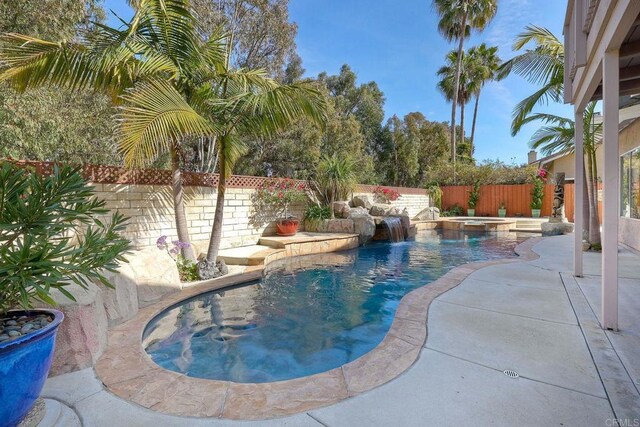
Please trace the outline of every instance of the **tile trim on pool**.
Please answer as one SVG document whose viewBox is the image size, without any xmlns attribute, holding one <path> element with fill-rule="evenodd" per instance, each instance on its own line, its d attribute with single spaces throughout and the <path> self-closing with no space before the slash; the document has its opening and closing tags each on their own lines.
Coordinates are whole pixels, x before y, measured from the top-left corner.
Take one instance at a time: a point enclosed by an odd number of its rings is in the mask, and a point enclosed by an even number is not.
<svg viewBox="0 0 640 427">
<path fill-rule="evenodd" d="M 95 368 L 98 376 L 109 391 L 124 399 L 149 409 L 171 415 L 198 417 L 212 417 L 239 420 L 254 420 L 284 417 L 330 405 L 380 386 L 400 376 L 417 361 L 428 334 L 427 318 L 430 304 L 436 297 L 460 284 L 471 273 L 488 266 L 534 260 L 539 256 L 531 249 L 541 238 L 532 238 L 516 246 L 515 251 L 520 257 L 515 259 L 506 259 L 466 264 L 453 269 L 435 281 L 412 291 L 401 299 L 390 330 L 380 344 L 363 356 L 338 368 L 310 376 L 272 383 L 249 384 L 193 378 L 162 368 L 155 364 L 142 347 L 142 335 L 147 323 L 168 307 L 193 296 L 261 278 L 264 266 L 250 267 L 243 273 L 218 279 L 185 289 L 181 293 L 172 295 L 151 306 L 141 309 L 136 317 L 110 330 L 107 350 L 98 361 Z"/>
</svg>

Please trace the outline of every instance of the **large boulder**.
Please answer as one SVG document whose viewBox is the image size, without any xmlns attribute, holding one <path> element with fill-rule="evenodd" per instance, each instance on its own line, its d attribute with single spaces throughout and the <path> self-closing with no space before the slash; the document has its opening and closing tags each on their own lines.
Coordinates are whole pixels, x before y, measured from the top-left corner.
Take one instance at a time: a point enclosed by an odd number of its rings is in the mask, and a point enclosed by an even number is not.
<svg viewBox="0 0 640 427">
<path fill-rule="evenodd" d="M 572 233 L 574 229 L 574 225 L 570 223 L 562 222 L 547 222 L 541 224 L 542 236 L 554 236 Z"/>
<path fill-rule="evenodd" d="M 65 288 L 76 298 L 75 302 L 69 299 L 57 290 L 52 291 L 52 298 L 56 301 L 58 309 L 64 312 L 65 318 L 58 330 L 53 361 L 50 375 L 54 376 L 87 368 L 93 366 L 107 347 L 108 320 L 100 287 L 90 282 L 87 290 L 75 284 L 71 284 Z"/>
<path fill-rule="evenodd" d="M 100 283 L 95 283 L 101 288 L 103 305 L 105 309 L 108 321 L 109 327 L 112 327 L 130 319 L 136 315 L 138 311 L 138 296 L 137 285 L 135 279 L 135 275 L 131 267 L 127 264 L 121 264 L 116 273 L 107 271 L 102 273 L 114 287 L 110 288 Z"/>
<path fill-rule="evenodd" d="M 166 251 L 162 251 L 155 247 L 150 247 L 135 252 L 129 259 L 129 264 L 134 274 L 135 280 L 137 282 L 138 302 L 141 309 L 158 301 L 165 295 L 170 293 L 179 292 L 182 288 L 177 268 L 175 262 Z"/>
<path fill-rule="evenodd" d="M 351 203 L 352 207 L 361 207 L 366 209 L 367 210 L 371 209 L 372 205 L 371 201 L 370 201 L 368 196 L 364 195 L 358 195 L 353 197 Z"/>
<path fill-rule="evenodd" d="M 354 233 L 359 234 L 359 244 L 364 244 L 370 241 L 374 235 L 376 230 L 375 222 L 373 217 L 368 213 L 353 209 L 349 215 L 349 219 L 353 220 L 354 228 Z"/>
<path fill-rule="evenodd" d="M 324 224 L 325 232 L 332 233 L 345 233 L 354 234 L 354 220 L 346 218 L 348 219 L 330 219 L 324 220 Z"/>
<path fill-rule="evenodd" d="M 334 213 L 336 218 L 348 218 L 349 212 L 351 208 L 350 207 L 348 202 L 346 201 L 338 201 L 333 203 L 333 207 Z"/>
<path fill-rule="evenodd" d="M 375 205 L 371 206 L 371 209 L 369 209 L 369 213 L 374 216 L 386 216 L 390 209 L 391 211 L 391 205 L 385 205 L 377 203 Z"/>
<path fill-rule="evenodd" d="M 391 216 L 400 214 L 400 211 L 395 207 L 389 204 L 374 204 L 369 211 L 372 216 Z"/>
<path fill-rule="evenodd" d="M 414 220 L 418 221 L 437 220 L 440 218 L 440 210 L 436 207 L 427 207 L 418 213 L 414 218 Z"/>
</svg>

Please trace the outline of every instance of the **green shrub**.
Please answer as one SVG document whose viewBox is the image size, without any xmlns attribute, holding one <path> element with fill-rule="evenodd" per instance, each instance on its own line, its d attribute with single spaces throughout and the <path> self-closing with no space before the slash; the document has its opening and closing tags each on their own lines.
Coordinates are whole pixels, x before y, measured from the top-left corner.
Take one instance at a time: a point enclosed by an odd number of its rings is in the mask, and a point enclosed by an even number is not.
<svg viewBox="0 0 640 427">
<path fill-rule="evenodd" d="M 477 180 L 473 185 L 473 186 L 472 190 L 468 192 L 469 197 L 468 198 L 468 208 L 471 209 L 475 209 L 479 201 L 480 184 Z"/>
<path fill-rule="evenodd" d="M 308 206 L 304 214 L 304 219 L 310 221 L 321 221 L 330 218 L 331 214 L 331 210 L 328 206 L 324 206 L 313 204 Z"/>
<path fill-rule="evenodd" d="M 463 209 L 457 203 L 442 212 L 441 211 L 441 216 L 444 217 L 451 217 L 462 216 L 463 212 Z"/>
<path fill-rule="evenodd" d="M 432 200 L 435 207 L 442 209 L 442 201 L 443 191 L 437 183 L 431 183 L 426 186 L 426 190 L 427 194 Z"/>
<path fill-rule="evenodd" d="M 534 186 L 531 195 L 532 199 L 530 205 L 531 209 L 541 209 L 543 204 L 544 188 L 544 183 L 542 179 L 536 178 L 534 181 Z"/>
<path fill-rule="evenodd" d="M 66 287 L 74 283 L 87 290 L 91 281 L 98 281 L 107 286 L 112 286 L 103 274 L 104 270 L 115 272 L 120 262 L 126 262 L 124 256 L 131 243 L 119 234 L 124 231 L 126 218 L 117 212 L 105 218 L 109 214 L 104 201 L 95 198 L 94 188 L 86 183 L 80 174 L 78 168 L 55 167 L 52 175 L 45 177 L 6 161 L 0 167 L 0 318 L 7 310 L 17 307 L 30 310 L 34 301 L 55 305 L 50 293 L 55 288 L 71 300 L 76 300 Z"/>
</svg>

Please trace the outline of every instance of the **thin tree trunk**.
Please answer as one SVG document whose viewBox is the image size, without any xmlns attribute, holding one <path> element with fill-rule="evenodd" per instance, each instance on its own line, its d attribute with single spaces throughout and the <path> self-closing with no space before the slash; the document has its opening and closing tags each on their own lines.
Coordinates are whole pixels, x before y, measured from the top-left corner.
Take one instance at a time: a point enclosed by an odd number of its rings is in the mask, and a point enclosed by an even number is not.
<svg viewBox="0 0 640 427">
<path fill-rule="evenodd" d="M 589 227 L 589 242 L 592 244 L 601 244 L 600 226 L 598 212 L 598 202 L 597 197 L 598 193 L 597 182 L 597 167 L 595 163 L 595 154 L 593 149 L 588 149 L 588 161 L 590 174 L 589 179 L 589 202 L 590 206 Z"/>
<path fill-rule="evenodd" d="M 217 195 L 216 206 L 213 225 L 206 259 L 211 266 L 215 266 L 219 251 L 222 234 L 222 230 L 224 213 L 224 203 L 226 188 L 226 164 L 225 151 L 226 137 L 222 137 L 218 142 L 220 144 L 218 160 L 219 164 L 219 182 L 217 188 Z"/>
<path fill-rule="evenodd" d="M 463 144 L 465 143 L 465 125 L 464 127 L 465 121 L 465 106 L 464 102 L 460 104 L 460 110 L 461 110 L 460 114 L 460 118 L 461 136 L 460 143 Z"/>
<path fill-rule="evenodd" d="M 584 161 L 582 170 L 584 186 L 583 187 L 583 197 L 582 212 L 583 218 L 584 230 L 582 238 L 588 240 L 590 232 L 590 199 L 588 183 L 587 172 L 587 165 Z M 574 212 L 574 216 L 579 213 Z"/>
<path fill-rule="evenodd" d="M 196 260 L 194 252 L 190 242 L 187 222 L 184 204 L 184 194 L 181 177 L 180 163 L 178 147 L 178 143 L 174 143 L 171 150 L 172 168 L 172 186 L 174 213 L 178 238 L 179 242 L 188 243 L 190 244 L 186 247 L 181 249 L 181 253 L 183 257 L 193 262 Z"/>
<path fill-rule="evenodd" d="M 459 35 L 459 39 L 458 54 L 456 68 L 456 73 L 452 103 L 451 126 L 451 153 L 454 172 L 454 180 L 455 178 L 455 171 L 457 150 L 456 139 L 456 113 L 461 73 L 462 58 L 464 45 L 465 31 L 467 23 L 467 13 L 465 13 L 462 20 L 461 31 Z"/>
<path fill-rule="evenodd" d="M 476 95 L 474 110 L 472 123 L 472 127 L 470 139 L 470 147 L 471 157 L 473 158 L 474 151 L 475 131 L 476 127 L 476 123 L 478 112 L 480 93 L 480 89 Z"/>
</svg>

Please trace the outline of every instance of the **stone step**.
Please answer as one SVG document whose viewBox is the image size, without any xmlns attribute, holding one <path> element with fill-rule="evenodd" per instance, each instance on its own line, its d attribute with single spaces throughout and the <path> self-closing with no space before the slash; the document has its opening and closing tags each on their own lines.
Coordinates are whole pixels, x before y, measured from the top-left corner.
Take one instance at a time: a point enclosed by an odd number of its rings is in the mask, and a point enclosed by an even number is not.
<svg viewBox="0 0 640 427">
<path fill-rule="evenodd" d="M 280 249 L 286 248 L 287 245 L 309 243 L 345 239 L 352 238 L 358 235 L 343 233 L 322 233 L 300 232 L 295 235 L 286 237 L 280 236 L 265 236 L 260 238 L 258 244 L 261 245 L 273 248 Z"/>
<path fill-rule="evenodd" d="M 219 257 L 223 259 L 227 265 L 254 266 L 263 265 L 265 258 L 276 253 L 285 251 L 282 249 L 274 248 L 258 244 L 249 246 L 239 247 L 226 249 L 219 251 Z"/>
</svg>

